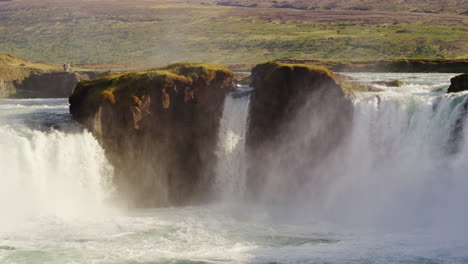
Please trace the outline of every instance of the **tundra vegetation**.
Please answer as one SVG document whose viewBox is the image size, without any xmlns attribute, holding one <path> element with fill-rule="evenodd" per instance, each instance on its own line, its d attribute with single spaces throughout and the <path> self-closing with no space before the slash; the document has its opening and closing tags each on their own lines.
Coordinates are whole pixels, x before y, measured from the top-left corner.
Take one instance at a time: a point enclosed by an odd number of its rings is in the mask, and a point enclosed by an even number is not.
<svg viewBox="0 0 468 264">
<path fill-rule="evenodd" d="M 463 1 L 448 1 L 442 6 L 434 1 L 404 1 L 390 8 L 387 1 L 368 0 L 365 4 L 370 8 L 365 10 L 347 0 L 335 5 L 316 6 L 312 0 L 296 3 L 308 7 L 294 6 L 279 6 L 277 1 L 258 1 L 257 7 L 230 6 L 232 2 L 197 1 L 101 0 L 79 1 L 65 0 L 23 1 L 0 2 L 0 52 L 17 54 L 30 60 L 58 63 L 69 61 L 75 64 L 109 63 L 114 66 L 137 64 L 137 68 L 152 65 L 162 65 L 178 61 L 197 61 L 227 64 L 252 64 L 280 58 L 316 59 L 340 60 L 344 59 L 425 58 L 468 58 L 468 18 L 463 13 Z"/>
</svg>

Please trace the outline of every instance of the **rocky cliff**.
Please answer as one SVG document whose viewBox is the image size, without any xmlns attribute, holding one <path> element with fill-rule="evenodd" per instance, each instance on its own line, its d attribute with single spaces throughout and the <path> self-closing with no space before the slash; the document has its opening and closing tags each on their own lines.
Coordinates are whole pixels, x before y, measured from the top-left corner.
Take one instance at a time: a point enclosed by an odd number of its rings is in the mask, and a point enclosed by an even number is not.
<svg viewBox="0 0 468 264">
<path fill-rule="evenodd" d="M 108 74 L 110 72 L 95 72 L 91 71 L 83 72 L 63 72 L 58 65 L 52 65 L 45 63 L 32 62 L 12 54 L 0 54 L 0 98 L 8 97 L 21 98 L 61 98 L 70 96 L 73 90 L 79 81 L 91 79 Z"/>
<path fill-rule="evenodd" d="M 463 73 L 465 74 L 462 74 L 452 78 L 451 80 L 451 84 L 447 91 L 448 93 L 459 92 L 468 90 L 468 73 Z"/>
<path fill-rule="evenodd" d="M 127 196 L 134 206 L 152 206 L 179 205 L 202 198 L 207 192 L 214 173 L 213 169 L 216 159 L 215 154 L 219 121 L 222 114 L 224 98 L 228 92 L 234 88 L 233 72 L 221 66 L 207 64 L 179 63 L 142 72 L 110 75 L 90 81 L 79 82 L 70 99 L 70 111 L 74 118 L 89 127 L 98 138 L 106 151 L 107 155 L 116 168 L 115 180 L 120 192 Z"/>
<path fill-rule="evenodd" d="M 69 97 L 72 93 L 79 81 L 88 80 L 106 75 L 110 72 L 101 72 L 87 71 L 85 72 L 49 72 L 30 75 L 23 80 L 17 83 L 16 88 L 16 93 L 13 97 L 20 98 L 62 98 Z"/>
<path fill-rule="evenodd" d="M 311 173 L 314 168 L 326 159 L 345 138 L 352 124 L 353 112 L 353 105 L 351 100 L 354 90 L 364 91 L 365 87 L 345 80 L 324 68 L 295 64 L 286 64 L 270 62 L 256 66 L 252 71 L 252 79 L 251 86 L 255 88 L 251 96 L 249 123 L 246 141 L 247 145 L 249 166 L 248 175 L 253 193 L 260 193 L 263 188 L 267 188 L 264 183 L 265 177 L 283 177 L 287 175 L 294 181 L 300 182 L 301 173 Z"/>
<path fill-rule="evenodd" d="M 16 90 L 18 85 L 26 78 L 34 74 L 38 74 L 48 72 L 55 71 L 59 69 L 57 66 L 51 65 L 44 63 L 39 63 L 31 62 L 27 60 L 12 54 L 0 54 L 0 98 L 12 96 L 16 94 Z"/>
</svg>

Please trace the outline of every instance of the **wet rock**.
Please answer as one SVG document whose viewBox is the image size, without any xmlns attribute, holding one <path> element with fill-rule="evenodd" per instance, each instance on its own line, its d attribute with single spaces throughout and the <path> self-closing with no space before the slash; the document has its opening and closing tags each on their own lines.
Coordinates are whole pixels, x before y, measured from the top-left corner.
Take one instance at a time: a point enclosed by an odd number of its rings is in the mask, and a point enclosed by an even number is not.
<svg viewBox="0 0 468 264">
<path fill-rule="evenodd" d="M 207 193 L 214 174 L 215 155 L 219 122 L 222 114 L 225 95 L 235 88 L 234 73 L 222 66 L 208 64 L 181 63 L 142 72 L 110 75 L 90 81 L 79 82 L 70 99 L 70 111 L 74 118 L 87 126 L 96 135 L 106 151 L 108 157 L 115 168 L 115 180 L 121 194 L 128 197 L 133 205 L 147 207 L 186 204 L 191 201 L 202 199 Z"/>
<path fill-rule="evenodd" d="M 451 93 L 464 91 L 468 90 L 468 73 L 463 73 L 465 74 L 462 74 L 452 78 L 451 80 L 451 84 L 447 91 L 447 93 Z"/>
<path fill-rule="evenodd" d="M 255 88 L 251 96 L 248 131 L 246 139 L 249 165 L 248 173 L 249 185 L 252 194 L 261 192 L 264 180 L 269 175 L 278 173 L 299 182 L 301 177 L 301 172 L 308 171 L 327 157 L 345 139 L 352 125 L 353 111 L 353 105 L 351 101 L 355 84 L 337 76 L 332 72 L 324 68 L 297 64 L 286 64 L 270 62 L 256 66 L 252 71 L 252 79 L 251 86 Z"/>
</svg>

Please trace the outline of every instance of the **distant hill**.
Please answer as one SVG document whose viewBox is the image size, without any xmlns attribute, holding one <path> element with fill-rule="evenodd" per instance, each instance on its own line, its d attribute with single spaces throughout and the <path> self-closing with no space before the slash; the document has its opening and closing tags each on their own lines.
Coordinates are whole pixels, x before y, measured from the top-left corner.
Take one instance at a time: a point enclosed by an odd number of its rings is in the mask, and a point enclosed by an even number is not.
<svg viewBox="0 0 468 264">
<path fill-rule="evenodd" d="M 75 64 L 116 63 L 126 64 L 133 63 L 160 65 L 178 61 L 202 61 L 227 64 L 242 63 L 257 63 L 280 58 L 315 59 L 372 59 L 397 58 L 468 58 L 468 20 L 466 15 L 459 15 L 464 1 L 454 0 L 443 1 L 335 0 L 260 1 L 240 0 L 233 1 L 195 0 L 91 0 L 84 1 L 68 0 L 15 0 L 0 3 L 0 53 L 14 53 L 33 61 L 43 61 L 59 64 L 69 61 Z M 255 8 L 228 6 L 233 4 L 255 5 Z"/>
<path fill-rule="evenodd" d="M 427 13 L 441 13 L 462 14 L 466 14 L 468 9 L 468 2 L 465 0 L 338 0 L 266 0 L 235 0 L 231 1 L 227 0 L 219 0 L 215 3 L 219 5 L 251 7 L 276 8 L 289 8 L 305 10 L 347 10 L 370 11 L 412 12 Z"/>
</svg>

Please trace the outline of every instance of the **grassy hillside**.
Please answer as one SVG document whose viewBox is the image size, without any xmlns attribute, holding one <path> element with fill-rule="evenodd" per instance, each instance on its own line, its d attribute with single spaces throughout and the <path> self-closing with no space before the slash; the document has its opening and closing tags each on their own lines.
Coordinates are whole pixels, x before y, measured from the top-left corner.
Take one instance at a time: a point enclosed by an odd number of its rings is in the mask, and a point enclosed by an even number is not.
<svg viewBox="0 0 468 264">
<path fill-rule="evenodd" d="M 254 8 L 222 6 L 212 2 L 203 3 L 194 1 L 186 2 L 147 0 L 92 0 L 86 1 L 58 0 L 14 0 L 9 2 L 0 2 L 0 52 L 14 53 L 32 60 L 59 63 L 67 61 L 90 64 L 94 63 L 139 62 L 158 65 L 179 61 L 206 61 L 225 64 L 240 63 L 256 63 L 279 58 L 326 59 L 392 58 L 397 57 L 419 58 L 423 57 L 468 58 L 468 18 L 448 11 L 442 14 L 406 12 L 361 11 L 357 10 L 302 10 L 287 8 Z"/>
<path fill-rule="evenodd" d="M 47 72 L 60 70 L 60 67 L 44 63 L 37 63 L 26 60 L 15 55 L 9 54 L 0 54 L 0 80 L 6 81 L 21 80 L 27 77 L 33 73 Z"/>
</svg>

